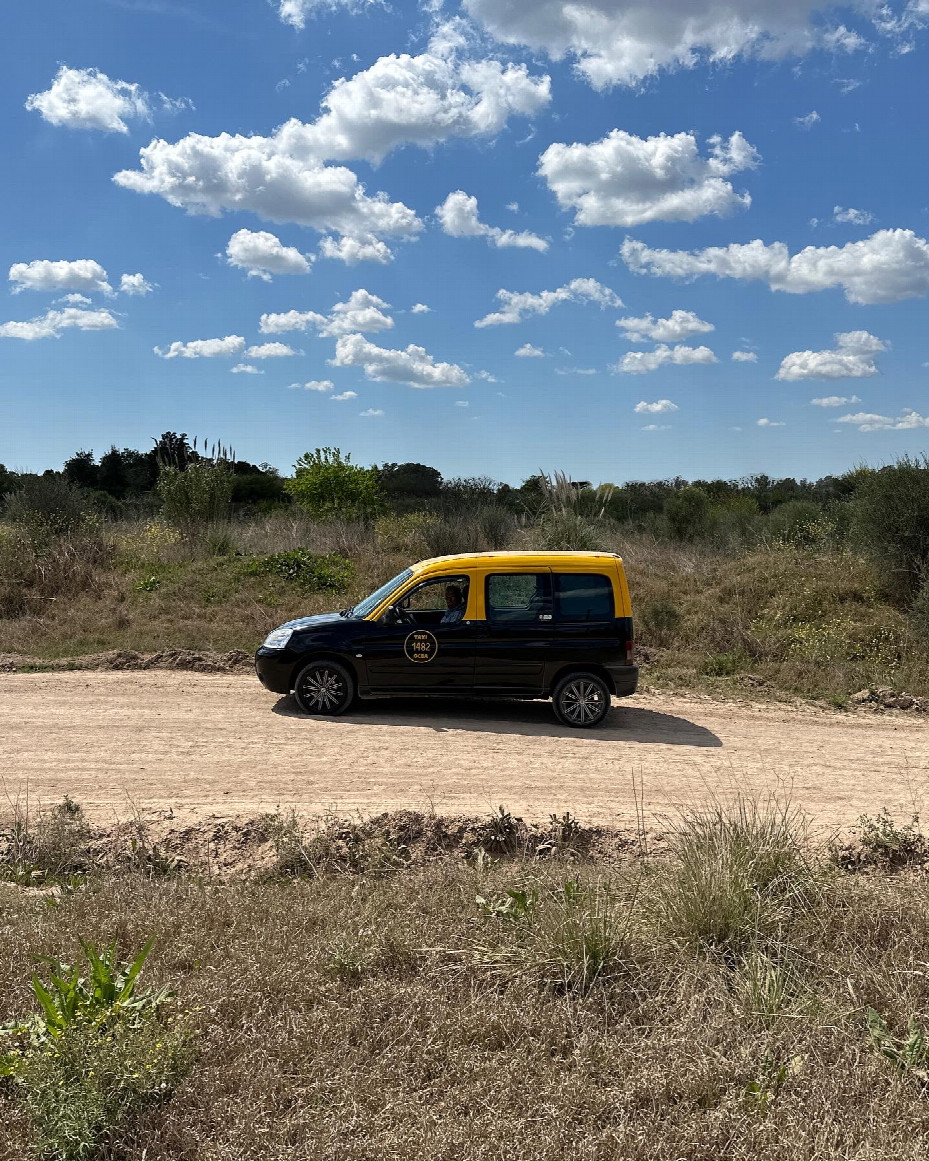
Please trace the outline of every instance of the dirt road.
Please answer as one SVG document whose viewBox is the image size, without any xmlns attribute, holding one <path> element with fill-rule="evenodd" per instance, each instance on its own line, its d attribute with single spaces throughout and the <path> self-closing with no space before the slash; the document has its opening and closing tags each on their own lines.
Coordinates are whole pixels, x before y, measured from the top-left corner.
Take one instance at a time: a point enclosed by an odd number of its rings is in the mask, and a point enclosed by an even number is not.
<svg viewBox="0 0 929 1161">
<path fill-rule="evenodd" d="M 441 813 L 485 813 L 500 803 L 530 820 L 569 810 L 583 822 L 628 826 L 636 817 L 636 788 L 648 816 L 656 820 L 679 805 L 703 803 L 713 792 L 789 790 L 794 800 L 828 826 L 852 823 L 863 812 L 912 810 L 929 789 L 929 724 L 902 714 L 851 715 L 777 706 L 718 702 L 698 697 L 642 695 L 615 705 L 606 727 L 586 733 L 556 725 L 547 703 L 367 703 L 342 719 L 312 720 L 297 715 L 289 701 L 264 692 L 253 678 L 169 672 L 0 674 L 0 773 L 7 796 L 49 801 L 70 793 L 99 822 L 138 808 L 171 808 L 180 816 L 231 815 L 283 808 L 373 812 L 396 807 L 432 808 Z"/>
</svg>

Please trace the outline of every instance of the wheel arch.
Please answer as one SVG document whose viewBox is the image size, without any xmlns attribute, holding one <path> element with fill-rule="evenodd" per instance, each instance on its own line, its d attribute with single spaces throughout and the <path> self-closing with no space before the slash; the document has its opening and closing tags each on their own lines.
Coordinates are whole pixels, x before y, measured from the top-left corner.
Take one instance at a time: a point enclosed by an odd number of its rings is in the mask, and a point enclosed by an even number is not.
<svg viewBox="0 0 929 1161">
<path fill-rule="evenodd" d="M 564 665 L 552 674 L 548 684 L 547 696 L 552 696 L 557 686 L 564 678 L 576 673 L 588 673 L 594 675 L 603 680 L 612 696 L 616 693 L 615 683 L 611 674 L 601 665 L 594 663 L 588 664 L 573 663 Z"/>
<path fill-rule="evenodd" d="M 351 660 L 333 650 L 322 649 L 309 651 L 296 662 L 290 673 L 289 683 L 291 693 L 296 687 L 296 679 L 300 672 L 309 664 L 319 661 L 326 661 L 338 663 L 349 672 L 355 684 L 355 689 L 357 694 L 359 679 L 358 670 Z"/>
</svg>

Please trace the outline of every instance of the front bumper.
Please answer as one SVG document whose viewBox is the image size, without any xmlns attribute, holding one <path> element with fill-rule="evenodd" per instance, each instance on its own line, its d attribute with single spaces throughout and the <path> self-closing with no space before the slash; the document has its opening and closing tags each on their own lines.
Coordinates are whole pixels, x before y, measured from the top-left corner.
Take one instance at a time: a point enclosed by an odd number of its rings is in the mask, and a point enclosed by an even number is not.
<svg viewBox="0 0 929 1161">
<path fill-rule="evenodd" d="M 269 691 L 281 694 L 289 694 L 292 689 L 291 679 L 294 674 L 298 659 L 297 655 L 287 650 L 270 650 L 260 647 L 255 653 L 255 667 L 258 678 L 263 686 Z"/>
<path fill-rule="evenodd" d="M 624 697 L 633 695 L 636 691 L 638 683 L 639 669 L 635 666 L 615 666 L 607 665 L 606 668 L 613 682 L 615 689 L 615 696 Z"/>
</svg>

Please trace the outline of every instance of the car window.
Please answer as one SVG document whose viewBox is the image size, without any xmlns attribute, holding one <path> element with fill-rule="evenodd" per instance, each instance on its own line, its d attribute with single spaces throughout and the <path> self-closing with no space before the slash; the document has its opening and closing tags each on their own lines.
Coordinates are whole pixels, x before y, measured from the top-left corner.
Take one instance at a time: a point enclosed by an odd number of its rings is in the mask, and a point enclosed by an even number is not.
<svg viewBox="0 0 929 1161">
<path fill-rule="evenodd" d="M 615 616 L 613 591 L 610 578 L 596 574 L 555 574 L 554 579 L 554 612 L 556 621 L 569 622 L 611 621 Z"/>
<path fill-rule="evenodd" d="M 449 586 L 456 586 L 462 593 L 462 607 L 466 606 L 467 596 L 468 578 L 460 576 L 451 576 L 431 580 L 417 587 L 402 600 L 402 605 L 412 611 L 437 611 L 446 612 L 448 607 L 446 595 L 446 591 Z"/>
<path fill-rule="evenodd" d="M 356 605 L 352 611 L 355 617 L 365 617 L 371 612 L 394 591 L 414 575 L 411 569 L 407 569 L 389 581 Z"/>
<path fill-rule="evenodd" d="M 551 614 L 551 592 L 550 573 L 546 573 L 494 574 L 487 576 L 485 599 L 487 620 L 496 623 L 525 623 L 537 621 L 542 614 Z"/>
</svg>

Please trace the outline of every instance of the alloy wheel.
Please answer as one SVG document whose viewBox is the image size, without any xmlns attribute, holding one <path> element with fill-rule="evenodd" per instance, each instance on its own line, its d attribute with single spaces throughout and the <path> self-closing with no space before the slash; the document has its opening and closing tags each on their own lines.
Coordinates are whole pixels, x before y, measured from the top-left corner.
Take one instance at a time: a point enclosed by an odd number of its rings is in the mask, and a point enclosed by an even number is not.
<svg viewBox="0 0 929 1161">
<path fill-rule="evenodd" d="M 312 670 L 304 676 L 300 690 L 301 698 L 310 712 L 332 712 L 342 705 L 347 693 L 346 684 L 341 674 L 326 667 L 319 667 Z"/>
<path fill-rule="evenodd" d="M 561 692 L 560 707 L 564 717 L 573 724 L 581 726 L 593 723 L 603 716 L 605 699 L 602 688 L 588 679 L 577 679 L 566 686 Z"/>
</svg>

